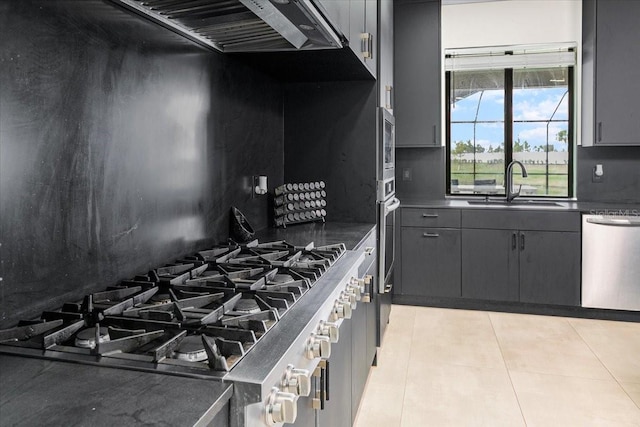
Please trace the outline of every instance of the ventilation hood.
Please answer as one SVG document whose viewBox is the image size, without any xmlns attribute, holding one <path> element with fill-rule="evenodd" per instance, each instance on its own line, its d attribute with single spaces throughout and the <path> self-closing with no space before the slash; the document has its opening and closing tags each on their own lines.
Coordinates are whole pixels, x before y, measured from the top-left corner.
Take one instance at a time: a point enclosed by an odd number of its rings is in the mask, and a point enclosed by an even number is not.
<svg viewBox="0 0 640 427">
<path fill-rule="evenodd" d="M 322 49 L 337 49 L 343 46 L 342 39 L 325 18 L 318 5 L 311 0 L 110 0 L 123 6 L 204 46 L 223 52 L 286 51 Z"/>
</svg>

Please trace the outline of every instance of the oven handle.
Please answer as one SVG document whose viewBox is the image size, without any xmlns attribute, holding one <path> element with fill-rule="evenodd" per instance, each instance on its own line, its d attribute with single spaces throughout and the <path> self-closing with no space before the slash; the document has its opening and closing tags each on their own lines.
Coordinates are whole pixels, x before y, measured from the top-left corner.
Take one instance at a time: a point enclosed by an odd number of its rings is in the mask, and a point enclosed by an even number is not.
<svg viewBox="0 0 640 427">
<path fill-rule="evenodd" d="M 400 207 L 400 203 L 401 203 L 399 199 L 394 197 L 394 198 L 389 201 L 385 203 L 385 208 L 384 206 L 385 211 L 385 215 L 386 215 L 396 210 Z"/>
</svg>

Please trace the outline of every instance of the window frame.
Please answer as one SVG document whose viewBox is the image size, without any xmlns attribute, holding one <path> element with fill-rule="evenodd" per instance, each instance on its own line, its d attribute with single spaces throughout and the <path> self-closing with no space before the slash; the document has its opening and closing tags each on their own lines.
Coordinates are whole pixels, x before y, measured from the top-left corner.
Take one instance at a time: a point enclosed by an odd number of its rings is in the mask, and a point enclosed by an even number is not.
<svg viewBox="0 0 640 427">
<path fill-rule="evenodd" d="M 527 195 L 526 198 L 539 198 L 570 199 L 574 197 L 575 178 L 574 173 L 574 159 L 576 148 L 575 140 L 576 126 L 577 121 L 575 117 L 575 66 L 567 65 L 568 108 L 567 127 L 567 148 L 568 154 L 567 187 L 567 196 L 539 195 Z M 506 171 L 509 164 L 513 159 L 513 79 L 514 67 L 504 67 L 504 76 L 505 105 L 504 114 L 504 151 L 505 157 L 503 174 L 506 175 Z M 472 194 L 451 193 L 451 152 L 452 148 L 451 137 L 451 111 L 452 107 L 451 100 L 452 71 L 448 69 L 445 73 L 445 136 L 446 162 L 445 193 L 446 197 L 464 198 L 475 197 Z M 482 197 L 488 197 L 488 194 L 478 194 Z M 546 177 L 548 182 L 549 173 L 547 169 Z M 496 196 L 504 196 L 504 194 L 496 194 Z"/>
</svg>

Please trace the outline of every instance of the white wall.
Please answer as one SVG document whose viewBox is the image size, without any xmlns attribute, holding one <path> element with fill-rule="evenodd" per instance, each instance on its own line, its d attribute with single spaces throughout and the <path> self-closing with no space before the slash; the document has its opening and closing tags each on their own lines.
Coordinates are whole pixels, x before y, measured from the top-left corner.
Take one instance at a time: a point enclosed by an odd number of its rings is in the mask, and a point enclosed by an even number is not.
<svg viewBox="0 0 640 427">
<path fill-rule="evenodd" d="M 509 0 L 445 5 L 441 9 L 441 35 L 442 57 L 445 49 L 526 44 L 536 44 L 573 42 L 577 44 L 576 89 L 576 106 L 581 106 L 581 78 L 582 0 Z M 581 119 L 578 108 L 576 108 L 576 141 L 580 144 Z M 444 99 L 444 69 L 443 67 L 442 107 L 445 108 Z M 446 141 L 443 134 L 442 141 Z"/>
<path fill-rule="evenodd" d="M 442 23 L 442 49 L 454 48 L 562 42 L 581 42 L 581 28 L 582 4 L 581 0 L 511 0 L 503 1 L 446 5 L 442 7 L 441 15 Z"/>
</svg>

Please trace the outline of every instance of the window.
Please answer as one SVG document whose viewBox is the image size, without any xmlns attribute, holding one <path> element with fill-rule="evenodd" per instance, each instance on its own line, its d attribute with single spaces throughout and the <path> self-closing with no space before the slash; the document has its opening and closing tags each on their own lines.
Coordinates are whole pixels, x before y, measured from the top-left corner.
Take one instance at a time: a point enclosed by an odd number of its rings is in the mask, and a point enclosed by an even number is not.
<svg viewBox="0 0 640 427">
<path fill-rule="evenodd" d="M 571 197 L 573 168 L 573 67 L 571 50 L 565 49 L 560 55 L 515 54 L 511 51 L 504 52 L 499 56 L 448 56 L 446 77 L 447 163 L 447 195 L 505 195 L 505 174 L 508 164 L 514 160 L 522 162 L 529 176 L 523 179 L 519 168 L 514 168 L 514 190 L 520 189 L 520 195 L 551 197 Z M 559 63 L 549 64 L 550 59 Z"/>
</svg>

